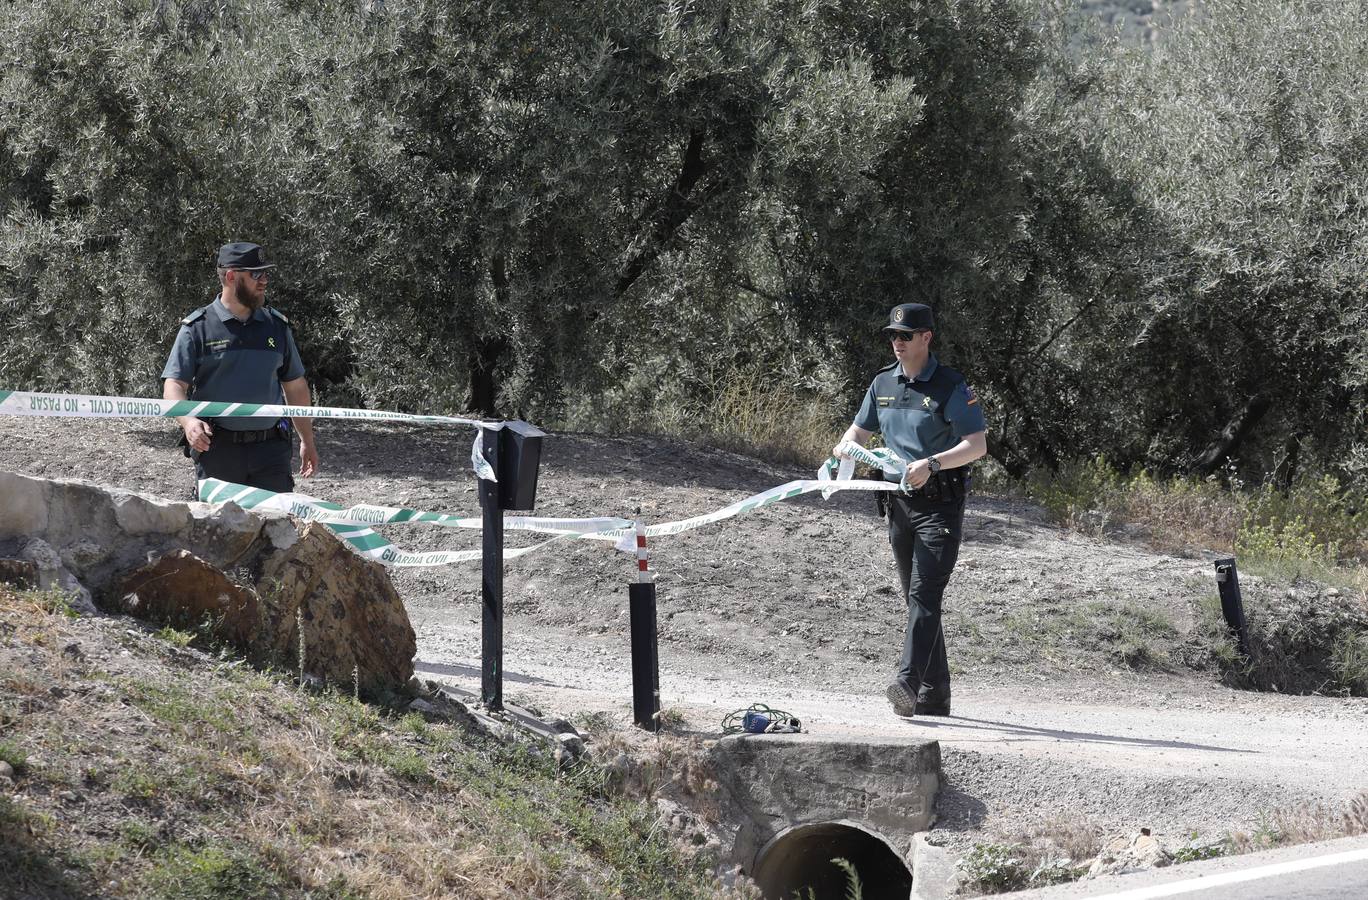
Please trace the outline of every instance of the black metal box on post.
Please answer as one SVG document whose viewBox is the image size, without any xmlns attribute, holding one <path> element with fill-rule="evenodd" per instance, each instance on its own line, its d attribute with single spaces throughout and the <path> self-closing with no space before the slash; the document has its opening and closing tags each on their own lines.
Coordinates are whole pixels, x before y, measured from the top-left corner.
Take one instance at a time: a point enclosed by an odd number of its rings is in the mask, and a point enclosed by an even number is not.
<svg viewBox="0 0 1368 900">
<path fill-rule="evenodd" d="M 502 710 L 503 644 L 503 592 L 504 510 L 531 511 L 534 507 L 539 471 L 542 431 L 522 420 L 481 425 L 481 454 L 493 469 L 497 482 L 480 479 L 480 498 L 483 516 L 482 573 L 482 646 L 481 699 L 488 710 Z"/>
</svg>

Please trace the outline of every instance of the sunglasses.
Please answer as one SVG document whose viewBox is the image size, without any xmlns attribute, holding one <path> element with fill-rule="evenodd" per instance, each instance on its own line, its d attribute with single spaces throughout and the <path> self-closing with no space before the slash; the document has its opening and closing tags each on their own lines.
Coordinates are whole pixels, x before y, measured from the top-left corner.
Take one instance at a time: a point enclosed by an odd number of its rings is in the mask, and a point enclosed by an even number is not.
<svg viewBox="0 0 1368 900">
<path fill-rule="evenodd" d="M 271 277 L 270 270 L 264 270 L 255 271 L 247 270 L 236 270 L 250 277 L 255 282 L 260 282 Z"/>
<path fill-rule="evenodd" d="M 913 331 L 892 331 L 888 333 L 892 341 L 910 341 L 918 334 L 926 333 L 925 328 Z"/>
</svg>

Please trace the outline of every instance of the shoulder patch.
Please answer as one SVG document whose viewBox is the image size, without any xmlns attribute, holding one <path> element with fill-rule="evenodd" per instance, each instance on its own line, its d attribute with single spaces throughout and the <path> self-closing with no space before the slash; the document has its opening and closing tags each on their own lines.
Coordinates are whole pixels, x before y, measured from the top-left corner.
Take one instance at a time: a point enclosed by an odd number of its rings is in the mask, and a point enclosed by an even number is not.
<svg viewBox="0 0 1368 900">
<path fill-rule="evenodd" d="M 277 318 L 286 324 L 290 324 L 288 318 L 282 313 L 274 307 L 267 306 L 266 309 Z"/>
<path fill-rule="evenodd" d="M 959 389 L 965 396 L 967 405 L 971 406 L 978 403 L 978 398 L 973 388 L 969 385 L 967 381 L 962 381 L 959 385 Z"/>
<path fill-rule="evenodd" d="M 189 325 L 203 317 L 205 313 L 205 309 L 202 307 L 195 310 L 181 320 L 182 324 Z"/>
</svg>

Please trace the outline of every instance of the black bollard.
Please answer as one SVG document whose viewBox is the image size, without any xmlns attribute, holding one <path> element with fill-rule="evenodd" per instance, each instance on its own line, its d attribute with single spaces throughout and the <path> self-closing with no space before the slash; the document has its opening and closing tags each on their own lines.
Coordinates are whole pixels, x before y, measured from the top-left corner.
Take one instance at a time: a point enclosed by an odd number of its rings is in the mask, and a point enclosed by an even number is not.
<svg viewBox="0 0 1368 900">
<path fill-rule="evenodd" d="M 636 725 L 648 731 L 659 731 L 659 688 L 656 602 L 656 590 L 653 582 L 629 584 L 629 591 L 634 720 Z"/>
<path fill-rule="evenodd" d="M 649 571 L 644 529 L 638 521 L 636 540 L 638 560 L 638 581 L 629 585 L 629 607 L 634 723 L 643 729 L 654 732 L 660 729 L 659 713 L 660 709 L 656 586 Z"/>
<path fill-rule="evenodd" d="M 1244 658 L 1249 656 L 1247 625 L 1242 603 L 1235 558 L 1215 560 L 1218 588 L 1221 601 L 1223 617 L 1232 634 L 1236 638 L 1238 651 Z"/>
</svg>

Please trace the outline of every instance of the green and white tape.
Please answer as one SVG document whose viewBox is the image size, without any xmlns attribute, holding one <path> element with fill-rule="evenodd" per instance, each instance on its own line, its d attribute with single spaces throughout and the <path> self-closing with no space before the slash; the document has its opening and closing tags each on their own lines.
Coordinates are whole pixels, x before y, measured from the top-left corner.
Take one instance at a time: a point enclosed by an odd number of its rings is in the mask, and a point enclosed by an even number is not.
<svg viewBox="0 0 1368 900">
<path fill-rule="evenodd" d="M 809 493 L 820 492 L 827 497 L 831 492 L 845 490 L 868 491 L 900 491 L 898 482 L 883 482 L 866 479 L 839 480 L 829 477 L 809 480 L 794 480 L 751 496 L 709 513 L 680 520 L 650 525 L 644 530 L 647 538 L 678 534 L 738 516 L 769 505 Z M 591 539 L 620 541 L 620 549 L 630 549 L 634 534 L 628 529 L 583 535 Z"/>
<path fill-rule="evenodd" d="M 414 523 L 473 529 L 482 528 L 482 519 L 405 508 L 364 504 L 345 507 L 297 493 L 279 494 L 211 479 L 200 482 L 200 498 L 209 502 L 234 502 L 246 509 L 273 509 L 325 524 L 361 554 L 392 566 L 436 566 L 481 559 L 481 550 L 412 552 L 402 551 L 373 530 L 374 525 Z M 467 425 L 483 429 L 502 425 L 461 417 L 413 414 L 349 408 L 152 399 L 0 390 L 0 414 L 27 416 L 174 418 L 184 416 L 211 418 L 246 417 L 299 417 Z M 807 493 L 820 492 L 824 498 L 838 490 L 899 491 L 901 483 L 850 478 L 855 460 L 905 478 L 906 463 L 886 448 L 870 450 L 848 440 L 836 448 L 846 459 L 831 458 L 819 469 L 816 479 L 790 481 L 705 514 L 645 527 L 646 538 L 679 534 L 725 520 Z M 550 540 L 522 548 L 505 550 L 504 558 L 512 560 L 565 538 L 613 541 L 621 551 L 635 550 L 637 529 L 631 520 L 612 517 L 573 519 L 514 516 L 504 518 L 504 528 L 554 535 Z M 477 432 L 471 462 L 480 478 L 495 481 L 494 472 L 482 453 L 481 432 Z"/>
<path fill-rule="evenodd" d="M 185 416 L 208 418 L 243 417 L 285 417 L 330 418 L 485 426 L 493 424 L 470 418 L 402 413 L 380 410 L 275 404 L 255 404 L 188 400 L 184 401 L 0 390 L 0 414 L 27 416 L 52 416 L 109 418 L 118 417 L 150 417 L 171 418 Z"/>
<path fill-rule="evenodd" d="M 200 499 L 210 503 L 233 502 L 246 509 L 271 509 L 324 523 L 357 551 L 390 566 L 435 566 L 481 559 L 481 551 L 438 551 L 411 553 L 397 548 L 371 528 L 387 524 L 420 523 L 471 529 L 482 529 L 483 519 L 400 507 L 361 504 L 345 507 L 297 493 L 278 494 L 256 488 L 210 479 L 200 482 Z M 794 480 L 753 495 L 709 513 L 648 526 L 643 530 L 648 538 L 679 534 L 735 517 L 778 502 L 809 493 L 822 492 L 824 496 L 836 490 L 900 491 L 899 483 L 866 479 L 838 479 L 839 463 L 833 457 L 822 466 L 816 479 Z M 551 540 L 504 552 L 506 561 L 531 553 L 561 539 L 572 538 L 615 542 L 617 550 L 634 551 L 637 531 L 633 522 L 622 518 L 604 517 L 574 519 L 512 516 L 504 517 L 505 528 L 556 535 Z M 870 450 L 860 447 L 861 461 L 885 467 L 897 467 L 901 461 L 887 449 Z"/>
<path fill-rule="evenodd" d="M 362 555 L 394 566 L 435 566 L 481 559 L 482 550 L 409 552 L 396 547 L 374 531 L 372 525 L 414 523 L 480 530 L 483 524 L 481 517 L 466 517 L 407 508 L 361 504 L 345 507 L 298 493 L 278 493 L 215 479 L 199 481 L 199 495 L 202 501 L 213 503 L 233 502 L 247 510 L 272 510 L 323 523 Z M 505 549 L 504 560 L 516 559 L 563 538 L 580 537 L 608 530 L 630 528 L 630 520 L 606 517 L 592 519 L 509 516 L 504 519 L 504 529 L 551 534 L 557 537 L 525 548 Z"/>
<path fill-rule="evenodd" d="M 432 524 L 446 527 L 482 529 L 483 517 L 466 517 L 407 508 L 361 504 L 345 507 L 298 493 L 278 493 L 215 479 L 206 479 L 199 482 L 199 496 L 204 502 L 216 503 L 232 501 L 245 509 L 263 509 L 284 512 L 303 519 L 333 524 L 376 526 L 388 524 Z M 612 517 L 586 518 L 567 518 L 504 516 L 505 530 L 520 530 L 567 536 L 576 536 L 632 526 L 630 520 Z"/>
<path fill-rule="evenodd" d="M 401 413 L 393 411 L 330 407 L 186 400 L 180 401 L 157 399 L 0 390 L 0 414 L 22 416 L 101 418 L 149 417 L 160 418 L 176 418 L 184 416 L 213 419 L 238 417 L 340 419 L 378 421 L 397 421 L 430 424 L 465 425 L 486 428 L 497 424 L 469 418 Z M 481 452 L 481 432 L 477 432 L 472 455 L 472 466 L 479 478 L 496 481 L 493 469 Z"/>
<path fill-rule="evenodd" d="M 857 442 L 845 440 L 834 449 L 849 461 L 862 463 L 873 468 L 878 468 L 890 474 L 903 477 L 908 463 L 888 448 L 867 448 Z M 830 477 L 831 468 L 839 461 L 833 456 L 819 469 L 818 478 Z"/>
</svg>

